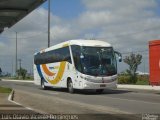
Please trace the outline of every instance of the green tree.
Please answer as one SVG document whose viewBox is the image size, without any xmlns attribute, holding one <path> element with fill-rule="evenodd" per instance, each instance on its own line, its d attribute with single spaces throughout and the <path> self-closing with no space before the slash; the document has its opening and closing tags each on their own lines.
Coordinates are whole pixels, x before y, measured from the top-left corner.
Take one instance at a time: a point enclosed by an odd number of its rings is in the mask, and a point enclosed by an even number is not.
<svg viewBox="0 0 160 120">
<path fill-rule="evenodd" d="M 22 76 L 23 81 L 26 77 L 27 71 L 27 70 L 23 68 L 21 68 L 17 70 L 17 72 L 18 76 Z"/>
<path fill-rule="evenodd" d="M 127 64 L 129 65 L 129 69 L 126 70 L 126 71 L 130 77 L 130 83 L 131 83 L 135 84 L 137 81 L 137 76 L 136 72 L 138 68 L 138 67 L 141 63 L 142 57 L 142 55 L 138 54 L 137 55 L 132 53 L 132 55 L 131 53 L 128 57 L 127 55 L 123 61 Z"/>
<path fill-rule="evenodd" d="M 2 72 L 1 66 L 0 69 L 0 76 Z"/>
<path fill-rule="evenodd" d="M 0 69 L 0 76 L 1 78 L 2 71 L 1 66 Z M 0 78 L 0 80 L 1 80 L 1 79 Z"/>
</svg>

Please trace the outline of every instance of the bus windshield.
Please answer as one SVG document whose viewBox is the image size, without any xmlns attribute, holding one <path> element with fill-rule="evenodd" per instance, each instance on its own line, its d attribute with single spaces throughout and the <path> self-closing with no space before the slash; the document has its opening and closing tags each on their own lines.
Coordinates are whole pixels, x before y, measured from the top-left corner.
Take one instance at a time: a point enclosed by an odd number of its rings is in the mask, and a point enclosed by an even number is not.
<svg viewBox="0 0 160 120">
<path fill-rule="evenodd" d="M 114 51 L 112 47 L 91 47 L 87 46 L 79 47 L 81 46 L 76 46 L 77 48 L 76 50 L 72 50 L 73 52 L 74 60 L 76 69 L 82 73 L 85 74 L 95 76 L 109 76 L 117 74 L 117 68 L 116 59 Z"/>
</svg>

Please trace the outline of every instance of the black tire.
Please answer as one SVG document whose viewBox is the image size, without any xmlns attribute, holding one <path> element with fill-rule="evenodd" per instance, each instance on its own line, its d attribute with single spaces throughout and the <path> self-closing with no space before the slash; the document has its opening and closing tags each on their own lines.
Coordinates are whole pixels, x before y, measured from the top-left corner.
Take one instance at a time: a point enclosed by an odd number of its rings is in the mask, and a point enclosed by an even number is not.
<svg viewBox="0 0 160 120">
<path fill-rule="evenodd" d="M 42 80 L 41 80 L 41 87 L 44 91 L 45 90 L 48 88 L 44 85 L 44 81 Z"/>
<path fill-rule="evenodd" d="M 98 89 L 97 88 L 96 93 L 101 94 L 103 93 L 104 89 Z"/>
<path fill-rule="evenodd" d="M 74 92 L 74 90 L 72 80 L 68 80 L 67 86 L 68 90 L 69 93 L 73 94 Z"/>
</svg>

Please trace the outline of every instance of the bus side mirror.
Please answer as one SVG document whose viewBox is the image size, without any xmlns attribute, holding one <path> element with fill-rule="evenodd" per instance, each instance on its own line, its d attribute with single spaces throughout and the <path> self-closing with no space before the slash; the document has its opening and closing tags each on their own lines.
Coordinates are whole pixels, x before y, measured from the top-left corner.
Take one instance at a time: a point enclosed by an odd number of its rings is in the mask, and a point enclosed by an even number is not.
<svg viewBox="0 0 160 120">
<path fill-rule="evenodd" d="M 114 51 L 116 55 L 117 53 L 118 57 L 119 62 L 122 62 L 122 54 L 120 52 Z"/>
</svg>

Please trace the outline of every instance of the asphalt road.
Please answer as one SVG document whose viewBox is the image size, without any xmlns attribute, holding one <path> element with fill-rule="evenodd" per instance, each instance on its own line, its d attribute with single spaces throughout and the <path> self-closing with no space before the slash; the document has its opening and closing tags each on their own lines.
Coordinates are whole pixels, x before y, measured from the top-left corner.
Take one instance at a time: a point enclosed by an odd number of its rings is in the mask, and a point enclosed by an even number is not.
<svg viewBox="0 0 160 120">
<path fill-rule="evenodd" d="M 98 113 L 102 113 L 106 110 L 106 114 L 108 109 L 110 111 L 108 112 L 117 111 L 114 113 L 119 114 L 127 113 L 130 114 L 143 114 L 147 113 L 152 114 L 160 114 L 160 91 L 151 91 L 131 90 L 124 90 L 120 89 L 114 90 L 107 90 L 102 94 L 96 94 L 95 91 L 78 91 L 77 90 L 75 94 L 66 93 L 68 92 L 64 89 L 55 89 L 45 90 L 41 90 L 39 86 L 37 86 L 32 83 L 11 82 L 5 81 L 0 81 L 0 86 L 4 86 L 13 88 L 13 89 L 26 92 L 30 94 L 39 95 L 42 97 L 46 98 L 46 96 L 52 98 L 57 98 L 62 100 L 66 100 L 74 103 L 74 102 L 82 105 L 83 104 L 90 107 L 91 114 L 92 113 L 91 109 L 95 110 L 96 109 L 100 112 Z M 45 112 L 49 112 L 43 108 L 41 110 Z M 95 113 L 95 112 L 96 111 L 92 112 Z"/>
</svg>

